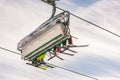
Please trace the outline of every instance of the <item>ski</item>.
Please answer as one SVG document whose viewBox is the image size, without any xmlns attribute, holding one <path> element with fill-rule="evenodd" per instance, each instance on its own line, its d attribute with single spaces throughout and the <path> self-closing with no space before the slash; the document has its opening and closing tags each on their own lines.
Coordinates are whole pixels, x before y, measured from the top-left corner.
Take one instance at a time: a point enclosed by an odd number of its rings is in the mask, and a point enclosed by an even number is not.
<svg viewBox="0 0 120 80">
<path fill-rule="evenodd" d="M 33 66 L 39 68 L 43 70 L 47 70 L 49 68 L 53 68 L 55 67 L 51 65 L 46 63 L 47 64 L 42 64 L 38 63 L 34 64 L 30 63 L 25 63 L 28 65 Z"/>
</svg>

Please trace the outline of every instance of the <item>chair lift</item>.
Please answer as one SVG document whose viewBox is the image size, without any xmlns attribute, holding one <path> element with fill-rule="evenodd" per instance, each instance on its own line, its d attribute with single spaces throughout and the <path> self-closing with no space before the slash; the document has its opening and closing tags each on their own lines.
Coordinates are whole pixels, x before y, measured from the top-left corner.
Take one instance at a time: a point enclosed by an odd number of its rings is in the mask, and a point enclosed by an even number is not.
<svg viewBox="0 0 120 80">
<path fill-rule="evenodd" d="M 73 45 L 72 38 L 72 36 L 70 34 L 69 23 L 70 13 L 67 11 L 65 11 L 55 16 L 54 15 L 56 11 L 55 7 L 55 5 L 52 13 L 52 16 L 50 18 L 31 33 L 21 40 L 20 41 L 17 46 L 17 48 L 20 52 L 21 50 L 22 58 L 23 59 L 28 61 L 32 61 L 32 64 L 36 63 L 40 65 L 43 64 L 45 65 L 46 63 L 44 61 L 45 56 L 48 52 L 50 54 L 50 58 L 47 60 L 50 60 L 55 57 L 60 58 L 58 59 L 65 60 L 57 55 L 59 53 L 60 53 L 68 55 L 73 56 L 74 54 L 65 53 L 66 50 L 72 51 L 72 52 L 76 53 L 76 51 L 70 49 L 70 48 L 75 47 L 85 47 L 89 45 L 85 45 L 79 46 Z M 49 66 L 48 64 L 47 66 Z"/>
<path fill-rule="evenodd" d="M 20 50 L 22 54 L 22 58 L 26 60 L 32 60 L 36 58 L 38 56 L 44 53 L 49 51 L 55 47 L 57 45 L 66 40 L 70 37 L 69 34 L 70 34 L 69 31 L 69 12 L 65 11 L 66 12 L 63 12 L 50 19 L 46 22 L 44 23 L 40 26 L 34 31 L 21 40 L 18 44 L 18 47 L 17 45 L 19 52 Z"/>
</svg>

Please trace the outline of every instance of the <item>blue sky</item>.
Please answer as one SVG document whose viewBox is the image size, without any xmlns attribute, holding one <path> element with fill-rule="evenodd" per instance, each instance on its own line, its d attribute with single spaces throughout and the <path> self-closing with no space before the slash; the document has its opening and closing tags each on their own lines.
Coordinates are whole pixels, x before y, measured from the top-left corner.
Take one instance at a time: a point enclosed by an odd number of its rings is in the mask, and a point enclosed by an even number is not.
<svg viewBox="0 0 120 80">
<path fill-rule="evenodd" d="M 71 0 L 72 2 L 79 6 L 86 7 L 87 7 L 97 2 L 98 1 L 100 0 L 73 0 L 75 1 Z"/>
<path fill-rule="evenodd" d="M 120 52 L 119 50 L 120 38 L 119 38 L 99 29 L 91 25 L 72 16 L 70 17 L 71 21 L 70 26 L 72 33 L 72 35 L 77 37 L 80 39 L 74 41 L 75 44 L 89 44 L 89 47 L 84 48 L 80 48 L 74 49 L 79 52 L 73 57 L 69 57 L 65 55 L 61 55 L 61 57 L 65 58 L 65 61 L 61 61 L 56 58 L 50 61 L 51 63 L 65 67 L 76 71 L 84 73 L 97 78 L 101 80 L 119 80 L 120 78 Z M 6 0 L 1 0 L 0 3 L 0 35 L 0 46 L 2 46 L 8 48 L 12 50 L 17 51 L 16 48 L 18 41 L 31 32 L 35 29 L 46 20 L 47 20 L 51 13 L 50 13 L 52 8 L 38 0 Z M 81 17 L 93 22 L 120 35 L 120 26 L 119 22 L 120 18 L 119 13 L 120 15 L 120 1 L 118 0 L 66 0 L 61 0 L 57 2 L 57 5 L 74 13 Z M 19 55 L 15 55 L 5 51 L 1 50 L 0 51 L 0 78 L 3 80 L 19 80 L 31 80 L 36 79 L 34 80 L 39 80 L 40 78 L 44 80 L 56 80 L 54 79 L 61 80 L 81 80 L 79 79 L 86 80 L 92 80 L 87 78 L 86 78 L 57 68 L 48 70 L 47 71 L 43 71 L 27 65 L 25 63 L 20 57 Z M 53 76 L 55 77 L 50 77 Z"/>
<path fill-rule="evenodd" d="M 119 62 L 114 61 L 100 56 L 99 57 L 97 56 L 92 57 L 94 56 L 92 56 L 88 56 L 90 57 L 86 57 L 81 60 L 82 61 L 78 61 L 75 63 L 73 63 L 74 67 L 71 67 L 75 70 L 80 71 L 86 73 L 84 74 L 95 75 L 104 75 L 108 74 L 109 75 L 110 74 L 109 71 L 108 71 L 103 67 L 109 67 L 111 70 L 116 71 L 120 71 L 120 66 Z M 70 66 L 69 64 L 68 67 Z M 95 63 L 92 63 L 93 62 Z M 102 65 L 104 66 L 101 66 Z"/>
</svg>

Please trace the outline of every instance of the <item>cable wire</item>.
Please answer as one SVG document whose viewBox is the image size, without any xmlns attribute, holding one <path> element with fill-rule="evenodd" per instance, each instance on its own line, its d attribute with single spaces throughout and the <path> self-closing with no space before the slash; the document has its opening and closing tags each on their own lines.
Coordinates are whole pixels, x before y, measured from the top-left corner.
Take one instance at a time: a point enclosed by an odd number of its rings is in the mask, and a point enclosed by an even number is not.
<svg viewBox="0 0 120 80">
<path fill-rule="evenodd" d="M 80 17 L 70 12 L 71 15 L 75 17 L 88 23 L 95 26 L 96 27 L 105 31 L 114 35 L 115 36 L 120 38 L 120 35 L 113 32 L 98 25 L 94 23 Z M 55 7 L 58 9 L 63 11 L 67 11 L 57 6 Z M 43 1 L 44 2 L 48 4 L 47 2 Z M 50 3 L 49 5 L 51 5 Z"/>
<path fill-rule="evenodd" d="M 13 53 L 20 55 L 22 54 L 19 53 L 14 51 L 1 47 L 0 48 L 0 49 Z"/>
<path fill-rule="evenodd" d="M 80 75 L 90 78 L 95 80 L 99 80 L 95 78 L 81 73 L 68 69 L 67 69 L 63 67 L 59 66 L 49 63 L 47 63 L 61 69 L 74 73 Z M 0 49 L 13 53 L 18 55 L 22 55 L 20 53 L 10 50 L 6 48 L 0 47 Z"/>
<path fill-rule="evenodd" d="M 72 70 L 74 70 L 66 69 L 67 68 L 61 67 L 61 66 L 57 66 L 57 65 L 51 64 L 52 65 L 58 68 L 80 75 L 96 80 L 99 80 L 90 76 Z M 50 63 L 49 63 L 50 64 Z"/>
</svg>

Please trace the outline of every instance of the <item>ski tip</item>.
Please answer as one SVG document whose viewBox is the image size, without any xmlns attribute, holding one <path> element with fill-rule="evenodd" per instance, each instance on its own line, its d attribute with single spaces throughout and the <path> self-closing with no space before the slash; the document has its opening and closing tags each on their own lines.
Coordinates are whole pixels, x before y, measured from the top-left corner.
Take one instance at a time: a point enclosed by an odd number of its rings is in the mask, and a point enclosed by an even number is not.
<svg viewBox="0 0 120 80">
<path fill-rule="evenodd" d="M 48 68 L 48 66 L 47 66 L 43 65 L 45 66 L 40 66 L 40 69 L 45 70 L 49 69 Z"/>
</svg>

